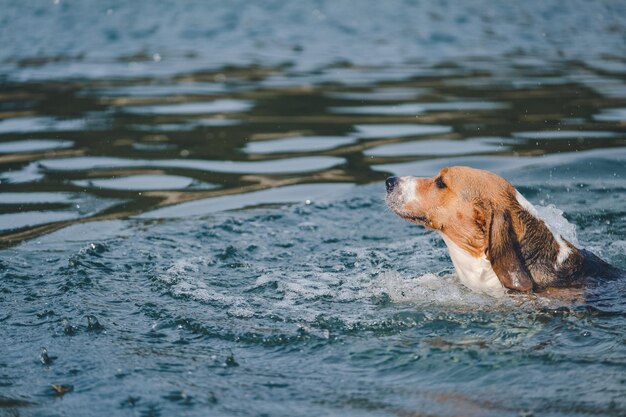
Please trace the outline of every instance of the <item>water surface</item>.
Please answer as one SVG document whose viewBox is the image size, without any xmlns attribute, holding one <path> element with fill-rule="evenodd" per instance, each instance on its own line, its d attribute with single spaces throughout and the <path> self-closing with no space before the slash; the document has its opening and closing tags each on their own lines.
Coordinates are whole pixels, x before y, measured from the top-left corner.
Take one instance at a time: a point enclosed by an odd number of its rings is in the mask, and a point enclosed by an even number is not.
<svg viewBox="0 0 626 417">
<path fill-rule="evenodd" d="M 616 2 L 457 2 L 413 4 L 409 2 L 323 2 L 278 4 L 186 2 L 185 7 L 166 1 L 147 8 L 136 3 L 62 1 L 41 3 L 2 2 L 0 66 L 0 406 L 0 415 L 217 416 L 623 416 L 626 409 L 626 287 L 620 281 L 589 289 L 585 301 L 513 295 L 497 298 L 472 292 L 459 284 L 441 238 L 394 217 L 384 206 L 384 180 L 389 174 L 433 176 L 444 165 L 467 165 L 494 171 L 511 181 L 565 237 L 626 269 L 626 66 L 623 36 L 625 6 Z"/>
</svg>

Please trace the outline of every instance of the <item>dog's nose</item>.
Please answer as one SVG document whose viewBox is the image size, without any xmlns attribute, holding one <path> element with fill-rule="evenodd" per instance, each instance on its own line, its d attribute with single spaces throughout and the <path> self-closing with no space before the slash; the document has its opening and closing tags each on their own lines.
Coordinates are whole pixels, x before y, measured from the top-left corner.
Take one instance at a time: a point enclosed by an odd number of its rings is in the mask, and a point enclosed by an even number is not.
<svg viewBox="0 0 626 417">
<path fill-rule="evenodd" d="M 387 192 L 391 192 L 397 184 L 399 180 L 399 178 L 394 176 L 394 177 L 388 177 L 385 183 Z"/>
</svg>

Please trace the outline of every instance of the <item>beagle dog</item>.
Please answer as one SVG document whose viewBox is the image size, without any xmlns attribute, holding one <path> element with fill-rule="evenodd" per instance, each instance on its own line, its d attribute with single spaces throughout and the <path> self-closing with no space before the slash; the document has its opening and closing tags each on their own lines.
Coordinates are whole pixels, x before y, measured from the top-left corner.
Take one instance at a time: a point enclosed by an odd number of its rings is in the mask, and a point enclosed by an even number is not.
<svg viewBox="0 0 626 417">
<path fill-rule="evenodd" d="M 539 292 L 554 288 L 581 286 L 589 278 L 610 278 L 622 276 L 623 272 L 605 262 L 590 252 L 577 248 L 552 230 L 539 216 L 535 208 L 506 180 L 492 172 L 461 166 L 444 168 L 433 178 L 391 177 L 386 180 L 386 203 L 390 209 L 405 220 L 438 231 L 446 244 L 457 274 L 463 284 L 474 290 L 490 292 L 506 289 L 522 292 Z"/>
</svg>

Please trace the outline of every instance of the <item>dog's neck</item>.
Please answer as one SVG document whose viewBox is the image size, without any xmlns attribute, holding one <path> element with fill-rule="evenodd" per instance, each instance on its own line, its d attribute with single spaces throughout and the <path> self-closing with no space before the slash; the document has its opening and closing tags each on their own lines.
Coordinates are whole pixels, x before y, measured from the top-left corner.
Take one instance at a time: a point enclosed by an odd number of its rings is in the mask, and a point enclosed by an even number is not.
<svg viewBox="0 0 626 417">
<path fill-rule="evenodd" d="M 532 278 L 535 289 L 571 285 L 573 277 L 579 276 L 583 265 L 583 257 L 578 249 L 561 237 L 559 233 L 553 230 L 541 217 L 533 205 L 517 191 L 516 198 L 519 205 L 514 211 L 513 219 L 515 232 L 518 240 L 522 258 Z M 484 292 L 492 292 L 501 290 L 503 286 L 493 269 L 486 252 L 488 246 L 482 240 L 484 247 L 470 251 L 464 248 L 463 242 L 455 242 L 454 238 L 441 231 L 441 235 L 446 245 L 458 276 L 462 283 L 471 289 Z"/>
<path fill-rule="evenodd" d="M 446 244 L 451 259 L 458 277 L 464 285 L 475 291 L 484 292 L 493 294 L 498 293 L 502 293 L 503 287 L 485 254 L 481 256 L 477 257 L 471 254 L 459 246 L 451 239 L 441 232 L 440 234 Z"/>
<path fill-rule="evenodd" d="M 579 271 L 582 266 L 582 258 L 579 249 L 566 240 L 541 217 L 535 207 L 517 191 L 516 198 L 521 208 L 518 212 L 516 218 L 518 223 L 517 233 L 520 244 L 521 251 L 527 267 L 530 272 L 535 283 L 538 288 L 545 288 L 555 286 L 570 285 L 572 277 L 580 275 Z"/>
</svg>

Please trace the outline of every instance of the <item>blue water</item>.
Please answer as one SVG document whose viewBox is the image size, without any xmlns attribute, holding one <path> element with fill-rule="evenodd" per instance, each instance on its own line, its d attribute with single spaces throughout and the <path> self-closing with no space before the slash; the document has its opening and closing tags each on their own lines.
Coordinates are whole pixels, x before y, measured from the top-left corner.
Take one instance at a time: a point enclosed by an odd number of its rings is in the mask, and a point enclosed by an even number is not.
<svg viewBox="0 0 626 417">
<path fill-rule="evenodd" d="M 384 206 L 384 179 L 389 175 L 432 175 L 445 165 L 466 165 L 492 170 L 510 180 L 563 236 L 621 268 L 626 268 L 626 113 L 625 6 L 618 2 L 373 2 L 184 2 L 0 2 L 0 350 L 0 416 L 541 416 L 626 416 L 626 282 L 616 281 L 588 289 L 584 300 L 513 294 L 497 298 L 468 290 L 459 283 L 440 237 L 399 219 Z"/>
<path fill-rule="evenodd" d="M 350 0 L 293 2 L 276 0 L 186 1 L 184 5 L 174 0 L 156 2 L 111 0 L 107 1 L 56 0 L 19 3 L 3 0 L 1 4 L 0 34 L 3 44 L 0 56 L 4 61 L 0 73 L 10 79 L 131 77 L 160 76 L 226 66 L 286 66 L 295 72 L 312 70 L 338 63 L 358 65 L 427 64 L 479 57 L 540 58 L 579 59 L 604 68 L 606 58 L 623 57 L 625 52 L 624 31 L 626 8 L 623 2 L 608 0 L 593 1 L 575 0 L 566 2 L 533 0 L 520 2 L 479 0 L 430 2 L 413 0 L 360 1 L 358 8 Z M 400 72 L 391 70 L 386 76 L 393 79 Z M 623 62 L 609 66 L 623 70 Z"/>
</svg>

